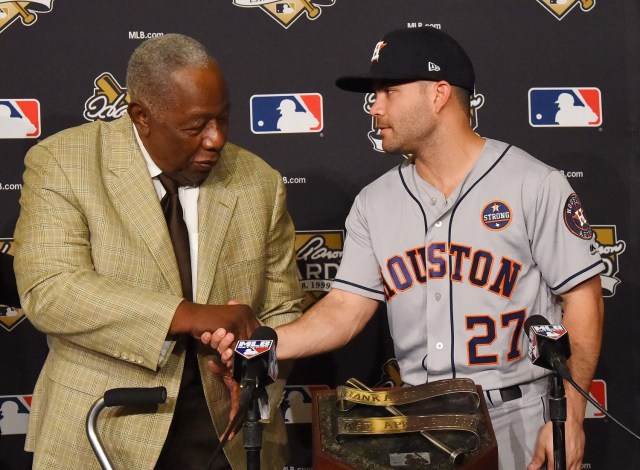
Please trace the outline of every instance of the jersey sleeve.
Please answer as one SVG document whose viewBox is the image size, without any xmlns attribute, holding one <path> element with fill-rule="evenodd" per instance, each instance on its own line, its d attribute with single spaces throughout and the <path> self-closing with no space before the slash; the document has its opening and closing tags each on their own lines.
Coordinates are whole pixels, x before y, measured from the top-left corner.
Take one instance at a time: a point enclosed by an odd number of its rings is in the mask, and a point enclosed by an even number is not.
<svg viewBox="0 0 640 470">
<path fill-rule="evenodd" d="M 594 236 L 580 201 L 564 176 L 558 171 L 552 171 L 543 181 L 536 194 L 531 218 L 533 222 L 529 227 L 532 255 L 534 260 L 539 267 L 542 276 L 554 294 L 561 294 L 601 272 L 605 267 L 595 246 Z"/>
<path fill-rule="evenodd" d="M 333 287 L 379 301 L 385 301 L 383 285 L 378 262 L 373 249 L 367 216 L 366 187 L 357 197 L 346 220 L 346 226 L 347 232 L 343 252 L 342 260 L 335 279 L 333 283 Z"/>
</svg>

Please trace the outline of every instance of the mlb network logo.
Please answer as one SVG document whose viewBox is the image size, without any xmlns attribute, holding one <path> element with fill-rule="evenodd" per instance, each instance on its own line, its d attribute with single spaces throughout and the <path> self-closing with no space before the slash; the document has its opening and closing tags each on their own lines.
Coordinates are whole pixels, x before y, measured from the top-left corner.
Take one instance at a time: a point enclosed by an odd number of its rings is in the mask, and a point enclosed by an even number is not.
<svg viewBox="0 0 640 470">
<path fill-rule="evenodd" d="M 251 128 L 252 132 L 256 134 L 283 133 L 311 133 L 323 131 L 323 111 L 322 96 L 317 93 L 299 93 L 297 94 L 287 94 L 253 95 L 250 100 Z"/>
<path fill-rule="evenodd" d="M 0 99 L 0 138 L 9 139 L 16 139 L 35 138 L 39 137 L 41 132 L 40 105 L 39 101 L 34 99 Z"/>
<path fill-rule="evenodd" d="M 602 112 L 601 93 L 598 88 L 531 88 L 529 92 L 529 124 L 534 127 L 596 127 L 602 125 Z"/>
<path fill-rule="evenodd" d="M 26 434 L 27 430 L 32 399 L 32 395 L 11 395 L 7 396 L 0 396 L 0 434 L 5 435 Z"/>
</svg>

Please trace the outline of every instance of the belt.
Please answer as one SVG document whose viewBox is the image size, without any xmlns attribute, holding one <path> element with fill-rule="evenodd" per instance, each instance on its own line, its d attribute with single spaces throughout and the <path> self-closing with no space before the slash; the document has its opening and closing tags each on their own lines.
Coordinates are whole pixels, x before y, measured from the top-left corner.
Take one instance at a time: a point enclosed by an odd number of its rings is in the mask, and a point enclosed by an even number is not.
<svg viewBox="0 0 640 470">
<path fill-rule="evenodd" d="M 519 385 L 511 386 L 499 389 L 499 392 L 503 402 L 506 402 L 521 398 L 523 397 L 522 391 Z"/>
<path fill-rule="evenodd" d="M 547 376 L 528 382 L 497 389 L 484 390 L 487 405 L 489 409 L 500 407 L 502 404 L 520 399 L 530 400 L 539 397 L 547 396 L 549 386 Z"/>
</svg>

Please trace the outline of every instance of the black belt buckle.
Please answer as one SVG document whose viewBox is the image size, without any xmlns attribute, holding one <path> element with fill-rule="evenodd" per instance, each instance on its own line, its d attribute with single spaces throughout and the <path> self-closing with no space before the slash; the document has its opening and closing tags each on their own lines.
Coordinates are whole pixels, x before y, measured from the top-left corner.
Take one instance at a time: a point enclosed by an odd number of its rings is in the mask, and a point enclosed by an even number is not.
<svg viewBox="0 0 640 470">
<path fill-rule="evenodd" d="M 502 401 L 506 402 L 521 398 L 522 396 L 522 391 L 519 385 L 515 385 L 499 389 Z"/>
</svg>

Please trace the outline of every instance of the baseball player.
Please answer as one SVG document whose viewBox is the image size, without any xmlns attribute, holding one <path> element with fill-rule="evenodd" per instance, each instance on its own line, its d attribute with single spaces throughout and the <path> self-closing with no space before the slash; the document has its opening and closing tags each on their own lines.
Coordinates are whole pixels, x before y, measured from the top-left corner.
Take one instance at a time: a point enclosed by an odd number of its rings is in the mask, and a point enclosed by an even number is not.
<svg viewBox="0 0 640 470">
<path fill-rule="evenodd" d="M 526 356 L 527 341 L 523 326 L 527 317 L 538 313 L 553 323 L 563 322 L 570 335 L 573 355 L 569 362 L 575 381 L 588 391 L 600 351 L 603 305 L 599 275 L 605 266 L 592 245 L 592 234 L 579 199 L 561 173 L 511 145 L 476 135 L 469 125 L 469 99 L 474 89 L 475 73 L 466 52 L 450 36 L 431 28 L 398 30 L 387 34 L 375 47 L 369 75 L 342 77 L 335 84 L 348 91 L 375 92 L 376 99 L 370 112 L 376 118 L 384 151 L 412 156 L 363 189 L 357 197 L 346 222 L 347 234 L 341 264 L 331 291 L 299 320 L 278 329 L 278 358 L 294 358 L 325 352 L 343 345 L 361 331 L 382 301 L 386 302 L 390 329 L 403 381 L 410 386 L 440 379 L 468 377 L 483 387 L 498 443 L 501 470 L 537 469 L 546 464 L 553 469 L 552 427 L 546 415 L 549 371 L 532 365 Z M 566 455 L 568 469 L 579 470 L 584 448 L 583 421 L 586 401 L 567 385 Z M 218 347 L 224 361 L 230 359 L 231 336 L 220 330 L 202 339 Z"/>
</svg>

